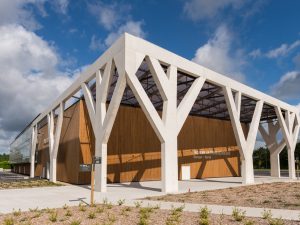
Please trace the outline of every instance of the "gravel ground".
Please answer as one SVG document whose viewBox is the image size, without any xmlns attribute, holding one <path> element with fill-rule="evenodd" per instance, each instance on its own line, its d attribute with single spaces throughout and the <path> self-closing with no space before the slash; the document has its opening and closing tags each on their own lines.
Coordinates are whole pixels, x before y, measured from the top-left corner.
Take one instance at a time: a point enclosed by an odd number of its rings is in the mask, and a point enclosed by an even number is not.
<svg viewBox="0 0 300 225">
<path fill-rule="evenodd" d="M 0 224 L 50 224 L 68 224 L 72 225 L 85 224 L 114 224 L 118 225 L 147 224 L 165 224 L 170 225 L 183 224 L 187 225 L 198 224 L 220 224 L 224 225 L 229 224 L 249 224 L 247 225 L 256 224 L 263 224 L 267 225 L 272 224 L 278 224 L 295 225 L 300 223 L 299 221 L 291 221 L 275 220 L 271 218 L 268 219 L 240 217 L 241 221 L 236 221 L 233 216 L 219 215 L 213 215 L 206 211 L 202 210 L 203 213 L 182 212 L 182 208 L 176 208 L 172 210 L 162 210 L 158 207 L 154 208 L 128 207 L 122 206 L 113 206 L 108 203 L 105 204 L 97 205 L 93 207 L 82 205 L 74 207 L 65 207 L 58 209 L 33 209 L 28 212 L 13 211 L 15 213 L 0 215 Z M 209 219 L 204 219 L 206 214 Z"/>
<path fill-rule="evenodd" d="M 147 200 L 156 200 L 174 202 L 185 202 L 189 203 L 210 204 L 236 206 L 255 207 L 264 208 L 287 209 L 300 210 L 300 182 L 279 182 L 275 183 L 269 183 L 254 185 L 250 185 L 209 191 L 193 192 L 181 194 L 168 195 L 155 197 L 148 197 Z"/>
</svg>

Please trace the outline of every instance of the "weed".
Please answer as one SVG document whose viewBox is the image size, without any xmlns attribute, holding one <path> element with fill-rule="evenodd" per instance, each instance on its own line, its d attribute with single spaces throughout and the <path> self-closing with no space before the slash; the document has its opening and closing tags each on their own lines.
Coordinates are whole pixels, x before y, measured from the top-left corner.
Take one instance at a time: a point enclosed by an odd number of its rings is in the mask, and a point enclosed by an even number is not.
<svg viewBox="0 0 300 225">
<path fill-rule="evenodd" d="M 167 218 L 166 225 L 173 225 L 180 224 L 180 220 L 182 212 L 184 208 L 184 206 L 183 206 L 176 208 L 172 208 L 171 215 Z"/>
<path fill-rule="evenodd" d="M 123 205 L 125 203 L 125 199 L 119 199 L 121 200 L 117 200 L 119 201 L 117 202 L 119 206 Z"/>
<path fill-rule="evenodd" d="M 254 221 L 250 220 L 246 220 L 244 223 L 244 225 L 254 225 Z"/>
<path fill-rule="evenodd" d="M 141 201 L 135 201 L 134 204 L 136 208 L 140 208 L 142 203 Z"/>
<path fill-rule="evenodd" d="M 37 213 L 36 211 L 32 217 L 33 218 L 37 218 L 41 216 L 42 215 L 42 211 L 37 211 Z"/>
<path fill-rule="evenodd" d="M 21 209 L 20 209 L 16 211 L 14 209 L 13 212 L 13 216 L 16 216 L 17 217 L 21 215 Z"/>
<path fill-rule="evenodd" d="M 149 224 L 148 220 L 150 216 L 150 215 L 153 211 L 154 209 L 151 207 L 144 207 L 146 208 L 141 208 L 139 212 L 140 216 L 139 220 L 138 225 L 147 225 Z"/>
<path fill-rule="evenodd" d="M 104 207 L 97 207 L 96 209 L 96 213 L 103 213 L 104 211 Z"/>
<path fill-rule="evenodd" d="M 247 212 L 240 210 L 242 209 L 239 209 L 235 207 L 232 212 L 232 217 L 233 217 L 235 221 L 242 221 L 245 217 L 245 213 Z"/>
<path fill-rule="evenodd" d="M 13 218 L 9 217 L 4 219 L 4 223 L 2 224 L 7 225 L 14 225 L 14 221 Z"/>
<path fill-rule="evenodd" d="M 272 215 L 271 210 L 268 210 L 264 209 L 264 211 L 262 213 L 262 218 L 266 220 L 272 219 Z"/>
<path fill-rule="evenodd" d="M 96 217 L 96 216 L 95 212 L 90 212 L 88 216 L 89 219 L 95 219 Z"/>
<path fill-rule="evenodd" d="M 106 205 L 107 209 L 111 209 L 112 207 L 112 203 L 109 203 Z"/>
<path fill-rule="evenodd" d="M 86 210 L 86 206 L 84 204 L 80 203 L 79 204 L 79 210 L 83 212 L 87 211 Z"/>
<path fill-rule="evenodd" d="M 68 209 L 65 214 L 66 217 L 71 217 L 72 215 L 71 211 Z"/>
<path fill-rule="evenodd" d="M 29 210 L 31 212 L 37 212 L 39 210 L 37 206 L 36 208 L 31 209 L 30 207 Z"/>
<path fill-rule="evenodd" d="M 56 222 L 57 220 L 57 213 L 58 212 L 54 211 L 49 215 L 49 220 L 52 222 Z"/>
<path fill-rule="evenodd" d="M 71 221 L 70 225 L 80 225 L 81 223 L 82 222 L 78 220 L 74 220 L 72 221 Z"/>
<path fill-rule="evenodd" d="M 65 204 L 64 203 L 63 209 L 66 210 L 68 209 L 68 206 Z"/>
<path fill-rule="evenodd" d="M 199 225 L 209 225 L 210 223 L 209 219 L 210 211 L 206 205 L 204 208 L 203 206 L 200 210 L 199 215 Z"/>
<path fill-rule="evenodd" d="M 284 221 L 280 218 L 276 218 L 278 219 L 269 219 L 268 221 L 269 225 L 284 225 Z"/>
</svg>

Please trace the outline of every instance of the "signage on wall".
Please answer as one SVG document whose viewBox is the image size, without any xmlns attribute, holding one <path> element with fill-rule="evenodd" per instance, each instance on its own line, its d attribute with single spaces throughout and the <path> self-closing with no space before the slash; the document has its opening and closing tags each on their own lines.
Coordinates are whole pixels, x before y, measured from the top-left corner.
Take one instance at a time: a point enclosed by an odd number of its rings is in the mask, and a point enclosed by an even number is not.
<svg viewBox="0 0 300 225">
<path fill-rule="evenodd" d="M 90 164 L 80 164 L 79 167 L 79 171 L 82 172 L 91 172 L 92 168 L 92 165 Z"/>
</svg>

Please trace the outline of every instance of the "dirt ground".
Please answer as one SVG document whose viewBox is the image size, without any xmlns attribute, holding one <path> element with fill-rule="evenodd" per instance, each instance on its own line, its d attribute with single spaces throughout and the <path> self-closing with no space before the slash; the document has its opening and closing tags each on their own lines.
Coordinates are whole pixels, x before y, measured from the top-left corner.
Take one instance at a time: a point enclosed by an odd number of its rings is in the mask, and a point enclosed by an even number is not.
<svg viewBox="0 0 300 225">
<path fill-rule="evenodd" d="M 240 206 L 253 207 L 268 208 L 287 209 L 300 210 L 300 182 L 280 182 L 276 183 L 268 183 L 255 185 L 251 185 L 217 190 L 197 192 L 193 192 L 181 194 L 168 195 L 156 197 L 146 198 L 152 200 L 156 200 L 176 202 L 198 203 L 207 204 L 216 204 L 221 205 Z"/>
<path fill-rule="evenodd" d="M 186 212 L 182 211 L 182 208 L 175 208 L 172 210 L 162 210 L 158 207 L 152 208 L 142 208 L 137 205 L 136 207 L 116 206 L 107 203 L 91 207 L 84 205 L 73 207 L 65 207 L 58 209 L 33 209 L 28 212 L 15 211 L 10 214 L 0 215 L 0 224 L 10 225 L 15 224 L 63 224 L 67 225 L 102 224 L 130 225 L 137 224 L 141 225 L 154 224 L 163 225 L 161 224 L 172 225 L 183 224 L 187 225 L 198 224 L 216 224 L 224 225 L 229 224 L 244 225 L 260 224 L 264 225 L 273 224 L 279 224 L 294 225 L 299 224 L 299 221 L 285 221 L 277 219 L 268 218 L 268 219 L 240 217 L 240 221 L 236 221 L 234 216 L 218 215 L 213 215 L 209 213 L 196 213 Z"/>
<path fill-rule="evenodd" d="M 0 190 L 3 189 L 8 189 L 25 188 L 36 187 L 55 186 L 60 186 L 63 184 L 59 183 L 54 183 L 49 181 L 45 179 L 25 179 L 23 180 L 5 181 L 0 181 Z"/>
</svg>

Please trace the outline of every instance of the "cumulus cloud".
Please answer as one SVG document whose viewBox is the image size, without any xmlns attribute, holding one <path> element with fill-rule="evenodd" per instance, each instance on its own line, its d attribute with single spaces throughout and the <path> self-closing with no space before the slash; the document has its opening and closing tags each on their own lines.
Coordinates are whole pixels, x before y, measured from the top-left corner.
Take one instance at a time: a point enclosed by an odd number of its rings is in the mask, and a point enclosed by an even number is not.
<svg viewBox="0 0 300 225">
<path fill-rule="evenodd" d="M 242 67 L 244 63 L 243 57 L 238 51 L 234 53 L 231 52 L 232 45 L 233 41 L 233 36 L 225 25 L 221 25 L 216 31 L 212 38 L 209 39 L 206 44 L 198 48 L 193 59 L 192 60 L 199 64 L 240 81 L 244 81 L 245 77 L 242 72 Z"/>
<path fill-rule="evenodd" d="M 106 47 L 105 46 L 102 40 L 101 39 L 96 37 L 96 35 L 93 35 L 90 42 L 89 49 L 93 51 L 97 51 L 102 50 Z"/>
<path fill-rule="evenodd" d="M 241 7 L 246 1 L 240 0 L 220 0 L 216 1 L 206 0 L 190 0 L 185 3 L 184 8 L 184 14 L 189 18 L 194 21 L 195 21 L 214 18 L 220 10 L 222 10 L 228 8 L 237 9 Z"/>
<path fill-rule="evenodd" d="M 109 33 L 110 34 L 106 37 L 105 42 L 106 46 L 110 46 L 120 35 L 126 32 L 139 37 L 145 37 L 145 33 L 142 28 L 142 24 L 144 24 L 140 21 L 127 21 L 126 23 L 119 27 L 116 31 Z"/>
<path fill-rule="evenodd" d="M 145 37 L 145 33 L 142 27 L 144 22 L 140 21 L 136 21 L 131 18 L 130 11 L 131 7 L 130 5 L 111 3 L 106 3 L 99 1 L 93 4 L 88 3 L 88 8 L 92 15 L 93 15 L 98 19 L 98 23 L 107 30 L 109 31 L 108 35 L 103 39 L 99 38 L 94 35 L 91 38 L 89 48 L 94 51 L 99 50 L 103 50 L 103 48 L 108 47 L 121 35 L 126 32 L 139 37 Z"/>
<path fill-rule="evenodd" d="M 253 58 L 264 57 L 272 59 L 275 59 L 280 57 L 284 57 L 286 56 L 294 50 L 298 48 L 300 45 L 300 40 L 297 40 L 290 44 L 284 43 L 277 47 L 266 52 L 262 52 L 261 49 L 256 49 L 249 53 L 249 55 Z"/>
<path fill-rule="evenodd" d="M 58 96 L 65 88 L 71 84 L 73 78 L 60 70 L 60 66 L 65 62 L 61 60 L 53 45 L 43 39 L 34 32 L 37 29 L 41 28 L 41 25 L 36 21 L 32 9 L 36 9 L 43 13 L 43 5 L 47 0 L 4 0 L 0 2 L 0 57 L 0 121 L 0 152 L 7 152 L 9 149 L 9 145 L 16 134 L 20 132 L 36 115 L 44 110 L 46 106 Z M 63 1 L 58 0 L 54 2 L 61 2 L 62 9 L 64 9 Z"/>
<path fill-rule="evenodd" d="M 97 19 L 99 24 L 103 26 L 108 30 L 115 28 L 123 21 L 127 19 L 128 15 L 127 15 L 129 12 L 131 7 L 128 5 L 123 4 L 119 3 L 115 3 L 107 4 L 101 1 L 97 1 L 96 3 L 88 3 L 88 9 Z"/>
<path fill-rule="evenodd" d="M 271 87 L 271 94 L 275 96 L 282 99 L 299 99 L 300 93 L 300 88 L 299 90 L 300 84 L 300 71 L 290 71 L 283 75 L 278 82 Z"/>
</svg>

